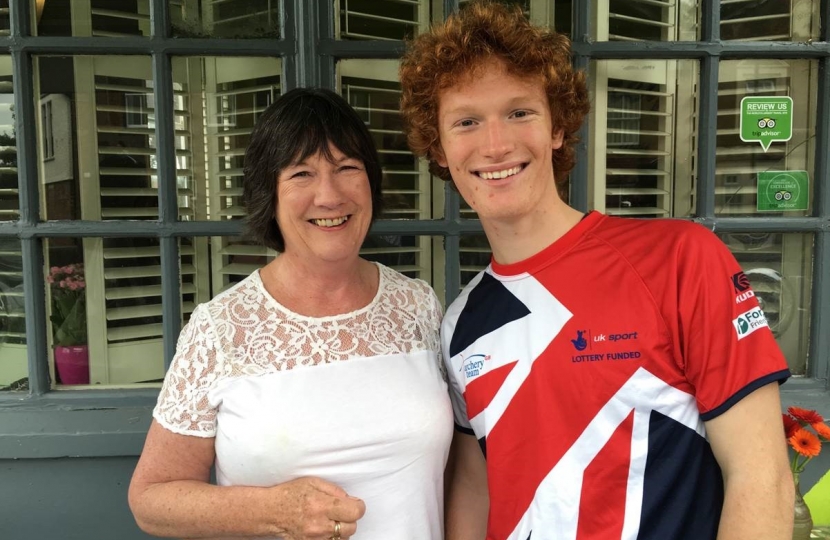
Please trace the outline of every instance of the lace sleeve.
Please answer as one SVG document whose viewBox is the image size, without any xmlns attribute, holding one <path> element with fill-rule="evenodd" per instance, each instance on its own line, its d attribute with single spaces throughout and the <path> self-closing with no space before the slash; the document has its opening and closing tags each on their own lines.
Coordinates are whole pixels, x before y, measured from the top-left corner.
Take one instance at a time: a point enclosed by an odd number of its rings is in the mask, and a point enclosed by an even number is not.
<svg viewBox="0 0 830 540">
<path fill-rule="evenodd" d="M 447 381 L 446 367 L 443 360 L 439 331 L 443 317 L 443 309 L 437 296 L 432 287 L 424 283 L 428 299 L 426 319 L 427 328 L 425 334 L 427 337 L 427 344 L 430 350 L 436 351 L 438 366 L 444 380 Z"/>
<path fill-rule="evenodd" d="M 164 381 L 153 416 L 162 426 L 176 433 L 204 437 L 214 437 L 215 433 L 216 408 L 209 402 L 208 393 L 214 386 L 218 379 L 220 368 L 219 361 L 221 356 L 216 345 L 216 333 L 206 306 L 201 304 L 194 311 L 190 320 L 180 334 L 175 355 Z"/>
</svg>

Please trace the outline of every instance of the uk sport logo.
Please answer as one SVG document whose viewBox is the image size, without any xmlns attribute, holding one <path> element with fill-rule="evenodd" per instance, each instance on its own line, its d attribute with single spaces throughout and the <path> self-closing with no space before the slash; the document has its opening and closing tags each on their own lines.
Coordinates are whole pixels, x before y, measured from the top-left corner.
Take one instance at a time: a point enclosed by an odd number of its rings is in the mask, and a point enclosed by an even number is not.
<svg viewBox="0 0 830 540">
<path fill-rule="evenodd" d="M 588 343 L 584 336 L 585 330 L 577 330 L 577 335 L 576 339 L 572 339 L 570 340 L 574 347 L 578 351 L 583 351 L 588 347 Z"/>
</svg>

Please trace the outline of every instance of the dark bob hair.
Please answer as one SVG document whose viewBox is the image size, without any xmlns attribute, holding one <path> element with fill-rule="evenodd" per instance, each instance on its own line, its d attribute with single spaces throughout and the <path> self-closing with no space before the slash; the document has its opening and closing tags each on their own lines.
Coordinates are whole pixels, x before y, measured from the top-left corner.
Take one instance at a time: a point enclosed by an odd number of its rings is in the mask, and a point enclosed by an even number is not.
<svg viewBox="0 0 830 540">
<path fill-rule="evenodd" d="M 282 170 L 319 152 L 333 162 L 329 146 L 333 145 L 347 157 L 362 160 L 367 173 L 372 199 L 372 221 L 378 216 L 382 209 L 382 172 L 374 142 L 363 120 L 340 95 L 325 89 L 297 88 L 284 94 L 265 110 L 252 131 L 251 139 L 246 151 L 244 164 L 243 197 L 247 212 L 246 233 L 260 244 L 281 252 L 285 249 L 284 239 L 276 221 L 277 179 Z"/>
</svg>

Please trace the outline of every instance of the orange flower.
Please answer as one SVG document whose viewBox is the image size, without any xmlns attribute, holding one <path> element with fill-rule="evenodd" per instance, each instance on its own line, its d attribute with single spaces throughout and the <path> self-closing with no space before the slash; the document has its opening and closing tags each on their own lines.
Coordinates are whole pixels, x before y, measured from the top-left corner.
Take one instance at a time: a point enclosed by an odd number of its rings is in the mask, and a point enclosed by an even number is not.
<svg viewBox="0 0 830 540">
<path fill-rule="evenodd" d="M 815 423 L 810 425 L 818 434 L 818 435 L 827 440 L 830 440 L 830 426 L 824 423 Z"/>
<path fill-rule="evenodd" d="M 801 429 L 801 424 L 791 416 L 788 414 L 782 414 L 785 433 L 785 438 L 789 439 L 789 438 L 793 436 L 798 429 Z"/>
<path fill-rule="evenodd" d="M 821 443 L 817 437 L 805 429 L 801 428 L 797 430 L 795 434 L 788 439 L 789 443 L 800 455 L 811 458 L 816 456 L 820 453 L 821 447 Z"/>
<path fill-rule="evenodd" d="M 814 410 L 806 409 L 792 406 L 788 408 L 788 412 L 799 421 L 807 424 L 822 423 L 824 420 L 821 415 Z"/>
</svg>

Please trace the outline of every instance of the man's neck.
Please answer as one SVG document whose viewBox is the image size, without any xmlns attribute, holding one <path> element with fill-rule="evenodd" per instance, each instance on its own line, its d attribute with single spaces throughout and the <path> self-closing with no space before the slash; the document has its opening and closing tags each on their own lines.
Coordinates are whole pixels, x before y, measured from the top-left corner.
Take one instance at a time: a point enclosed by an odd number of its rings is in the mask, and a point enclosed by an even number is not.
<svg viewBox="0 0 830 540">
<path fill-rule="evenodd" d="M 572 208 L 557 198 L 556 203 L 547 206 L 544 210 L 509 221 L 482 220 L 482 224 L 492 250 L 494 258 L 499 264 L 511 264 L 524 260 L 537 254 L 549 246 L 564 235 L 580 221 L 585 214 Z"/>
</svg>

